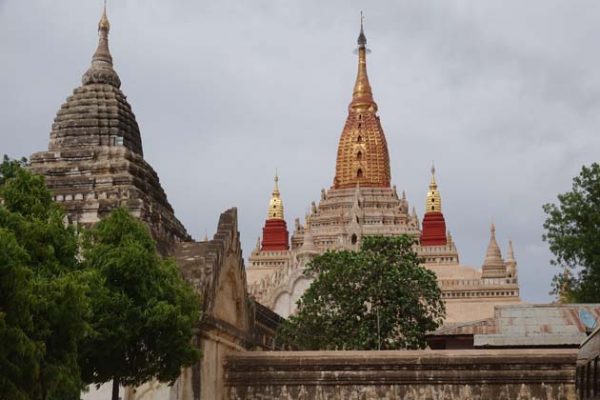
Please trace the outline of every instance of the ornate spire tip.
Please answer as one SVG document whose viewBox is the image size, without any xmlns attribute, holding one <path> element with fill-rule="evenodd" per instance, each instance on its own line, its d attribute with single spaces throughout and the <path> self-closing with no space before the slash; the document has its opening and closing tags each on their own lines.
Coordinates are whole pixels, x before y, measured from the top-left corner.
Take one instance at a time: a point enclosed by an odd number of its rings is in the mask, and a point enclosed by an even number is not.
<svg viewBox="0 0 600 400">
<path fill-rule="evenodd" d="M 104 2 L 104 6 L 103 11 L 98 27 L 99 31 L 106 31 L 106 32 L 110 31 L 110 23 L 107 16 L 107 4 L 106 0 Z"/>
<path fill-rule="evenodd" d="M 367 43 L 367 41 L 366 37 L 364 33 L 364 16 L 362 10 L 360 14 L 361 18 L 361 24 L 360 33 L 357 42 L 360 48 L 361 47 L 365 47 Z"/>
</svg>

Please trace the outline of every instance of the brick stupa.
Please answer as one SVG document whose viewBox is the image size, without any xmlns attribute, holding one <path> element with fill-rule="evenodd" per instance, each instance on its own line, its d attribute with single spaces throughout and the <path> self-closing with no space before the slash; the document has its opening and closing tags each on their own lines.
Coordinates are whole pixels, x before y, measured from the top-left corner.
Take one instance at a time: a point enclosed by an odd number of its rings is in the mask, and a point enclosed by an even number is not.
<svg viewBox="0 0 600 400">
<path fill-rule="evenodd" d="M 53 194 L 55 200 L 63 205 L 70 223 L 87 226 L 94 224 L 116 207 L 124 207 L 147 224 L 162 253 L 167 254 L 171 252 L 176 242 L 190 239 L 184 227 L 176 217 L 154 170 L 143 158 L 142 143 L 138 124 L 126 97 L 120 89 L 121 81 L 113 66 L 113 60 L 109 50 L 109 38 L 110 25 L 105 8 L 98 27 L 99 43 L 93 56 L 91 66 L 83 76 L 82 85 L 76 89 L 59 110 L 52 126 L 48 151 L 35 153 L 30 157 L 32 171 L 44 176 L 48 187 Z"/>
</svg>

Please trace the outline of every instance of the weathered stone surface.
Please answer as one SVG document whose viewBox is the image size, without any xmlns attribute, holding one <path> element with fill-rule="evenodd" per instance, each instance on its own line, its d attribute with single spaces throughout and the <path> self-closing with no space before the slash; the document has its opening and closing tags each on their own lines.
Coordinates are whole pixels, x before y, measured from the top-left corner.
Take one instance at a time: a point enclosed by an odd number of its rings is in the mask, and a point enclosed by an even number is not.
<svg viewBox="0 0 600 400">
<path fill-rule="evenodd" d="M 40 152 L 32 155 L 30 159 L 31 171 L 44 176 L 47 185 L 57 202 L 62 204 L 71 223 L 84 226 L 93 225 L 117 207 L 124 207 L 147 224 L 162 253 L 167 254 L 172 252 L 175 243 L 191 239 L 184 227 L 175 215 L 160 184 L 158 176 L 149 164 L 145 162 L 141 155 L 130 150 L 123 146 L 98 146 L 93 147 Z"/>
<path fill-rule="evenodd" d="M 63 204 L 70 223 L 87 226 L 94 224 L 116 207 L 124 207 L 148 225 L 161 253 L 170 254 L 177 242 L 191 240 L 184 227 L 175 216 L 172 208 L 154 170 L 143 158 L 142 142 L 138 124 L 126 97 L 120 89 L 121 82 L 113 66 L 113 60 L 109 50 L 108 38 L 110 25 L 105 9 L 98 26 L 99 40 L 97 49 L 92 58 L 91 66 L 82 78 L 82 86 L 76 88 L 58 112 L 52 126 L 48 150 L 34 154 L 30 158 L 32 171 L 43 176 L 56 201 Z"/>
<path fill-rule="evenodd" d="M 227 375 L 228 399 L 234 400 L 253 399 L 336 399 L 465 400 L 469 399 L 488 400 L 496 399 L 545 400 L 575 400 L 574 386 L 576 350 L 550 350 L 441 351 L 321 352 L 283 352 L 235 353 L 227 357 L 226 371 Z"/>
</svg>

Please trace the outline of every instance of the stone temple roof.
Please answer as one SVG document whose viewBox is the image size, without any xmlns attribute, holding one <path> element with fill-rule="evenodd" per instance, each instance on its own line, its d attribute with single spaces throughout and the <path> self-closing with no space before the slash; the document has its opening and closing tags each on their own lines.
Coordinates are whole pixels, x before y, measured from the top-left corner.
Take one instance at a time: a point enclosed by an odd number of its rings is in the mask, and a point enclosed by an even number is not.
<svg viewBox="0 0 600 400">
<path fill-rule="evenodd" d="M 170 254 L 177 242 L 191 239 L 182 223 L 175 217 L 174 212 L 160 183 L 158 175 L 144 159 L 140 131 L 131 107 L 120 88 L 121 82 L 117 73 L 114 69 L 108 41 L 110 26 L 105 10 L 98 26 L 99 41 L 90 66 L 83 76 L 82 83 L 60 108 L 53 123 L 47 151 L 38 152 L 30 156 L 30 167 L 33 172 L 44 176 L 46 184 L 57 202 L 61 203 L 67 214 L 69 222 L 82 226 L 91 226 L 107 215 L 116 207 L 122 207 L 147 224 L 162 254 Z"/>
<path fill-rule="evenodd" d="M 109 47 L 108 37 L 110 26 L 105 11 L 99 23 L 99 41 L 98 46 L 93 56 L 90 68 L 86 71 L 82 78 L 82 86 L 78 87 L 62 106 L 57 115 L 52 126 L 49 145 L 49 151 L 56 151 L 95 146 L 122 146 L 139 155 L 143 155 L 140 131 L 134 115 L 126 97 L 120 89 L 121 82 L 118 75 L 114 69 Z"/>
</svg>

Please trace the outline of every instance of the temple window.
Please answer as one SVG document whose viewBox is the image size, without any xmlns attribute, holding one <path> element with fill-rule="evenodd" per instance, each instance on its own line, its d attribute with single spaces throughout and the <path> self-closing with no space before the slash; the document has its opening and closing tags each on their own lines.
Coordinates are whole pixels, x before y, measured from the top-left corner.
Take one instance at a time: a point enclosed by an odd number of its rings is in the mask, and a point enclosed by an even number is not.
<svg viewBox="0 0 600 400">
<path fill-rule="evenodd" d="M 362 169 L 358 169 L 357 174 L 357 178 L 361 178 L 363 177 L 363 173 Z"/>
<path fill-rule="evenodd" d="M 357 154 L 357 160 L 362 160 L 362 153 L 360 150 Z"/>
<path fill-rule="evenodd" d="M 359 135 L 357 139 L 357 143 L 362 143 L 362 136 Z"/>
<path fill-rule="evenodd" d="M 353 234 L 351 238 L 351 242 L 352 244 L 356 244 L 357 242 L 357 235 L 355 234 Z"/>
</svg>

